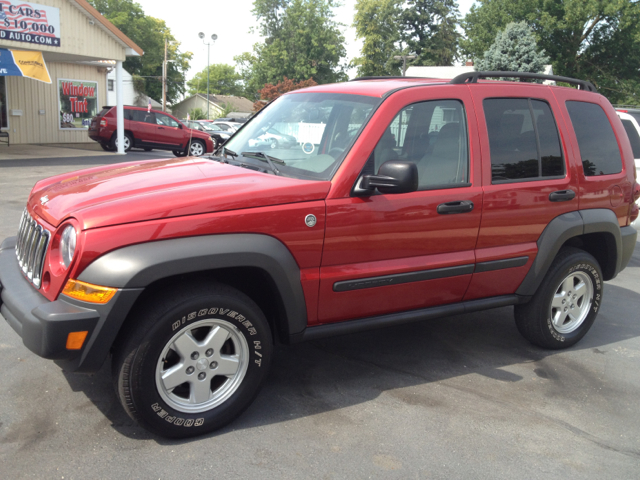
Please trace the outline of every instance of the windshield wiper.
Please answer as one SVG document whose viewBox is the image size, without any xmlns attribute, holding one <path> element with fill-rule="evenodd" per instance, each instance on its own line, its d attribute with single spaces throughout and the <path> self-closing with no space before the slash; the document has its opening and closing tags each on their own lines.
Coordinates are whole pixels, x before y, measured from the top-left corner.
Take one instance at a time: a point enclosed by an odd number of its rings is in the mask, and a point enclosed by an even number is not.
<svg viewBox="0 0 640 480">
<path fill-rule="evenodd" d="M 269 165 L 273 172 L 277 175 L 281 174 L 274 162 L 277 162 L 285 166 L 285 162 L 279 159 L 272 157 L 268 155 L 263 152 L 242 152 L 241 155 L 246 157 L 255 158 L 262 161 L 266 161 Z"/>
<path fill-rule="evenodd" d="M 239 155 L 235 152 L 231 150 L 226 147 L 223 146 L 223 152 L 224 154 L 228 154 L 234 158 L 237 158 L 238 156 Z"/>
</svg>

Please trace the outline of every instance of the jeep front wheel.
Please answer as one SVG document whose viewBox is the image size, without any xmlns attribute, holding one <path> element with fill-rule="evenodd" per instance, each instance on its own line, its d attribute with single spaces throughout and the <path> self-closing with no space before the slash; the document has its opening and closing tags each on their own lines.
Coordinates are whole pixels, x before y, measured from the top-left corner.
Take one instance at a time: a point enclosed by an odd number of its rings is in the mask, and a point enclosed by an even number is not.
<svg viewBox="0 0 640 480">
<path fill-rule="evenodd" d="M 269 326 L 258 306 L 249 298 L 237 290 L 221 285 L 186 293 L 156 305 L 146 305 L 145 314 L 138 321 L 126 344 L 114 357 L 114 381 L 121 403 L 130 416 L 148 430 L 164 437 L 181 438 L 203 434 L 220 428 L 239 416 L 252 402 L 266 377 L 272 354 L 272 344 Z"/>
<path fill-rule="evenodd" d="M 603 280 L 600 267 L 596 259 L 588 253 L 577 248 L 565 247 L 559 253 L 551 266 L 538 290 L 529 303 L 515 306 L 516 325 L 521 334 L 532 343 L 545 348 L 556 349 L 566 348 L 575 344 L 586 334 L 594 322 L 602 301 Z"/>
</svg>

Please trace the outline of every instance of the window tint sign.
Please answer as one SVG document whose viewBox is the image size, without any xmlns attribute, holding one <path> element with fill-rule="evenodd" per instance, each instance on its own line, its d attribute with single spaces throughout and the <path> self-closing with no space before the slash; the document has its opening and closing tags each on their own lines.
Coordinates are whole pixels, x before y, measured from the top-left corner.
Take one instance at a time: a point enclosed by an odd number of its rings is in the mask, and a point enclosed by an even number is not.
<svg viewBox="0 0 640 480">
<path fill-rule="evenodd" d="M 58 79 L 59 107 L 59 125 L 60 129 L 88 129 L 92 118 L 98 114 L 98 87 L 97 82 L 78 80 Z"/>
<path fill-rule="evenodd" d="M 49 46 L 60 47 L 60 19 L 59 8 L 15 0 L 0 0 L 0 40 L 9 40 Z"/>
</svg>

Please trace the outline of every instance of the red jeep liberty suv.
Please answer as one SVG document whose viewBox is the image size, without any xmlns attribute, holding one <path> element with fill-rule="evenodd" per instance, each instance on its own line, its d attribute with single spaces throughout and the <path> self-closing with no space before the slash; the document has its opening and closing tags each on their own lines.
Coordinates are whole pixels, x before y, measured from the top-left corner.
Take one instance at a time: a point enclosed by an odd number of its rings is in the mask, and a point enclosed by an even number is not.
<svg viewBox="0 0 640 480">
<path fill-rule="evenodd" d="M 5 240 L 0 247 L 1 313 L 30 350 L 69 371 L 94 372 L 110 357 L 117 394 L 129 415 L 150 431 L 166 437 L 186 437 L 209 432 L 230 422 L 249 406 L 267 376 L 275 342 L 291 343 L 513 304 L 517 328 L 527 340 L 541 347 L 555 349 L 572 346 L 588 332 L 601 307 L 604 281 L 612 279 L 627 265 L 636 243 L 636 231 L 629 225 L 638 215 L 639 191 L 629 139 L 612 106 L 589 82 L 534 74 L 475 72 L 446 81 L 404 78 L 373 78 L 303 89 L 282 96 L 261 111 L 212 156 L 141 161 L 92 168 L 39 181 L 34 187 L 15 236 Z M 257 139 L 271 128 L 295 137 L 299 145 L 292 149 L 264 147 Z M 480 79 L 497 76 L 551 79 L 571 83 L 579 88 Z"/>
</svg>

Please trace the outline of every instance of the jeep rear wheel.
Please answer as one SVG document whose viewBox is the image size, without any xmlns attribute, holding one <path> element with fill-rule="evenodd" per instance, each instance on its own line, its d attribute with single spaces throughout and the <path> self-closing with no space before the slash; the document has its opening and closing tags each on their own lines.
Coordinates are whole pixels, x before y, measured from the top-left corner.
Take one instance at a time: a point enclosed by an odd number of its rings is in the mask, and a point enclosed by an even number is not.
<svg viewBox="0 0 640 480">
<path fill-rule="evenodd" d="M 515 306 L 516 324 L 521 334 L 532 343 L 545 348 L 556 349 L 566 348 L 575 344 L 586 334 L 594 322 L 602 300 L 603 281 L 600 266 L 593 256 L 581 249 L 566 247 L 561 250 L 552 264 L 537 292 L 529 303 Z"/>
<path fill-rule="evenodd" d="M 162 436 L 174 438 L 192 437 L 218 429 L 235 419 L 251 404 L 266 377 L 272 354 L 271 333 L 266 319 L 256 304 L 239 291 L 223 285 L 215 285 L 173 296 L 158 304 L 146 305 L 140 312 L 145 312 L 128 335 L 129 340 L 114 356 L 113 372 L 116 389 L 122 405 L 130 416 L 148 430 Z"/>
</svg>

